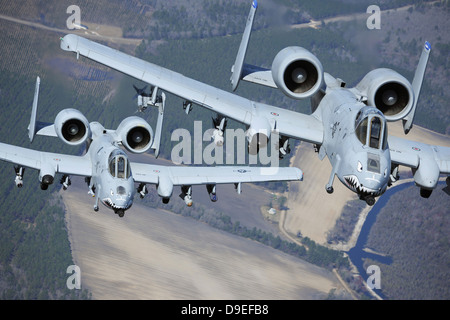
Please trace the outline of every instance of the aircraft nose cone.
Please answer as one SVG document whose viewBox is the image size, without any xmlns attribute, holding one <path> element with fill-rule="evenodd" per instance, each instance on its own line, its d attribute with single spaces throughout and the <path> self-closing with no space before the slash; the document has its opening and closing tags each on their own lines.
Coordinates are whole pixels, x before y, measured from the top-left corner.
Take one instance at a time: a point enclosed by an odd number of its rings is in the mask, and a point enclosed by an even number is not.
<svg viewBox="0 0 450 320">
<path fill-rule="evenodd" d="M 387 186 L 387 179 L 386 179 L 382 177 L 377 177 L 377 180 L 372 177 L 366 177 L 362 182 L 362 186 L 364 186 L 368 192 L 369 190 L 376 195 L 380 195 L 383 193 Z"/>
<path fill-rule="evenodd" d="M 114 210 L 114 211 L 121 210 L 125 211 L 125 210 L 129 209 L 132 205 L 132 201 L 131 197 L 127 197 L 120 196 L 113 198 L 106 198 L 101 201 L 108 207 Z"/>
<path fill-rule="evenodd" d="M 378 196 L 382 194 L 385 190 L 387 186 L 387 182 L 383 179 L 381 180 L 377 179 L 372 176 L 364 176 L 348 175 L 344 177 L 344 184 L 348 187 L 355 192 L 359 194 L 370 194 L 374 196 Z"/>
<path fill-rule="evenodd" d="M 375 181 L 370 178 L 366 178 L 361 181 L 361 186 L 365 187 L 367 189 L 377 191 L 379 188 L 380 190 L 380 183 L 379 181 Z"/>
<path fill-rule="evenodd" d="M 130 205 L 129 204 L 130 200 L 128 198 L 124 198 L 120 197 L 115 199 L 113 205 L 114 207 L 124 209 L 128 209 Z"/>
</svg>

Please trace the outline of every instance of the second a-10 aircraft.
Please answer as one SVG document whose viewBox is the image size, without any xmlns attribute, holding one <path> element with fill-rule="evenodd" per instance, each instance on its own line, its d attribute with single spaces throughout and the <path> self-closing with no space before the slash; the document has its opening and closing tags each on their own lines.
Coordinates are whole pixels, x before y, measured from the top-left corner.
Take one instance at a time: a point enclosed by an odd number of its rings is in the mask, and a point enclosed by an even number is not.
<svg viewBox="0 0 450 320">
<path fill-rule="evenodd" d="M 87 147 L 86 152 L 83 156 L 77 156 L 44 152 L 2 143 L 0 143 L 0 160 L 14 163 L 16 173 L 15 182 L 18 187 L 22 187 L 25 168 L 38 169 L 41 189 L 45 190 L 54 182 L 56 174 L 62 174 L 61 183 L 66 190 L 71 183 L 70 176 L 81 176 L 85 178 L 89 188 L 89 193 L 96 198 L 94 210 L 98 211 L 100 202 L 112 210 L 121 217 L 132 205 L 136 192 L 143 198 L 148 192 L 146 184 L 154 184 L 163 203 L 167 203 L 172 195 L 175 186 L 180 186 L 182 192 L 180 196 L 188 206 L 192 206 L 192 185 L 206 185 L 211 201 L 217 201 L 216 184 L 235 184 L 238 193 L 241 193 L 241 183 L 248 182 L 279 181 L 300 181 L 303 175 L 300 169 L 294 168 L 229 166 L 223 167 L 194 167 L 154 165 L 143 163 L 131 162 L 122 147 L 130 152 L 138 154 L 144 153 L 153 148 L 157 156 L 159 151 L 165 100 L 164 92 L 155 100 L 159 110 L 155 134 L 149 124 L 143 118 L 132 116 L 124 119 L 115 130 L 106 129 L 98 122 L 89 123 L 82 113 L 74 109 L 64 109 L 58 113 L 53 124 L 36 121 L 40 78 L 37 77 L 30 123 L 28 129 L 30 141 L 37 135 L 58 137 L 67 144 L 77 146 L 85 143 Z M 139 183 L 139 187 L 135 189 L 135 183 Z"/>
<path fill-rule="evenodd" d="M 155 86 L 155 90 L 164 90 L 184 99 L 183 107 L 187 114 L 194 104 L 216 112 L 219 116 L 214 125 L 216 130 L 213 136 L 219 146 L 223 141 L 223 131 L 228 117 L 246 125 L 250 153 L 255 153 L 266 146 L 272 132 L 278 131 L 280 157 L 289 152 L 289 137 L 314 144 L 321 160 L 327 156 L 333 168 L 325 188 L 328 193 L 332 193 L 335 175 L 347 187 L 356 193 L 371 206 L 375 203 L 375 198 L 383 194 L 389 185 L 397 180 L 399 165 L 410 167 L 422 197 L 428 197 L 436 187 L 441 174 L 450 174 L 450 148 L 430 145 L 388 135 L 387 121 L 402 121 L 406 135 L 412 127 L 419 95 L 431 47 L 426 41 L 412 84 L 394 70 L 383 68 L 376 69 L 370 72 L 353 88 L 347 88 L 344 81 L 325 72 L 318 58 L 305 48 L 294 46 L 283 49 L 275 56 L 270 70 L 244 63 L 258 1 L 253 0 L 243 36 L 232 72 L 231 82 L 234 91 L 242 80 L 278 89 L 292 99 L 311 99 L 312 114 L 308 115 L 253 101 L 189 78 L 180 74 L 76 35 L 70 34 L 61 38 L 61 48 L 96 61 L 137 79 Z M 152 105 L 148 98 L 144 102 Z"/>
</svg>

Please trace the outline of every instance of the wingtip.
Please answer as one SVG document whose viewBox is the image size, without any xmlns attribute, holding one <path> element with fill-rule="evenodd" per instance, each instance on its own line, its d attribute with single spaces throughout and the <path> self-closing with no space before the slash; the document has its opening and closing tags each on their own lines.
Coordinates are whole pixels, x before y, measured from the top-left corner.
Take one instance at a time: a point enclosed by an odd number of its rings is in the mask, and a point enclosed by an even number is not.
<svg viewBox="0 0 450 320">
<path fill-rule="evenodd" d="M 252 7 L 256 9 L 258 5 L 257 0 L 253 0 L 252 5 Z"/>
<path fill-rule="evenodd" d="M 76 45 L 77 47 L 79 37 L 77 35 L 73 34 L 67 34 L 63 37 L 60 37 L 60 48 L 65 51 L 76 51 Z"/>
<path fill-rule="evenodd" d="M 302 181 L 303 181 L 303 177 L 304 175 L 302 170 L 298 168 L 296 168 L 297 170 L 299 179 L 297 180 Z"/>
<path fill-rule="evenodd" d="M 425 50 L 430 51 L 431 50 L 431 46 L 430 42 L 426 41 L 425 40 L 425 45 L 424 46 Z"/>
</svg>

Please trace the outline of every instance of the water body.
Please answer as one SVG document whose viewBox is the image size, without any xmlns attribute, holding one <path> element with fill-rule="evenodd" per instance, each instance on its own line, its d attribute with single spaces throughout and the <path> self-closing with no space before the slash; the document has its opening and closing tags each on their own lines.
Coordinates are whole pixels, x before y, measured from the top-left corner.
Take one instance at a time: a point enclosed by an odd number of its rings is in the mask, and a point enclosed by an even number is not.
<svg viewBox="0 0 450 320">
<path fill-rule="evenodd" d="M 381 264 L 386 264 L 388 265 L 392 263 L 392 257 L 367 252 L 363 250 L 366 246 L 369 234 L 372 227 L 376 221 L 376 218 L 381 209 L 388 203 L 392 195 L 409 187 L 414 185 L 413 181 L 408 183 L 404 183 L 398 186 L 389 189 L 381 196 L 368 214 L 362 228 L 355 246 L 347 252 L 350 259 L 357 269 L 362 278 L 366 281 L 369 276 L 363 266 L 365 259 L 369 258 Z M 384 299 L 386 298 L 382 293 L 382 289 L 373 289 L 377 294 Z"/>
</svg>

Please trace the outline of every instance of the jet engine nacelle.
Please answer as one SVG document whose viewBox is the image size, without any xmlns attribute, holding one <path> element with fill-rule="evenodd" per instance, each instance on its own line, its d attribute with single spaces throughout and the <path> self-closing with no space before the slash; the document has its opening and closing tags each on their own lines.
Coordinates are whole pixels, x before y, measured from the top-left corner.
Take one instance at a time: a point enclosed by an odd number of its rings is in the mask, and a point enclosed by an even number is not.
<svg viewBox="0 0 450 320">
<path fill-rule="evenodd" d="M 154 135 L 151 126 L 143 119 L 134 115 L 123 120 L 120 124 L 116 131 L 118 137 L 127 150 L 134 153 L 143 153 L 149 150 L 153 142 Z"/>
<path fill-rule="evenodd" d="M 430 196 L 431 192 L 437 185 L 439 178 L 440 172 L 437 162 L 432 158 L 424 157 L 420 157 L 420 162 L 418 168 L 413 170 L 415 184 L 421 188 L 421 195 L 427 198 Z M 423 191 L 428 189 L 428 192 Z"/>
<path fill-rule="evenodd" d="M 157 189 L 158 195 L 167 201 L 167 202 L 164 203 L 168 203 L 168 198 L 169 200 L 172 195 L 173 191 L 173 183 L 171 179 L 166 175 L 160 175 L 158 178 L 158 183 L 156 187 Z"/>
<path fill-rule="evenodd" d="M 49 185 L 53 184 L 54 180 L 55 172 L 55 168 L 53 167 L 49 164 L 43 164 L 39 173 L 39 180 L 41 184 L 41 189 L 43 190 L 47 190 Z"/>
<path fill-rule="evenodd" d="M 408 80 L 393 70 L 385 68 L 380 68 L 372 71 L 367 74 L 356 87 L 363 95 L 367 96 L 367 104 L 378 108 L 384 115 L 387 121 L 396 121 L 402 119 L 409 114 L 413 106 L 415 97 L 412 86 Z"/>
<path fill-rule="evenodd" d="M 323 66 L 316 56 L 304 48 L 292 46 L 282 50 L 276 55 L 271 68 L 273 80 L 279 89 L 288 96 L 294 99 L 302 99 L 312 97 L 322 86 L 324 77 Z"/>
<path fill-rule="evenodd" d="M 259 152 L 260 148 L 266 148 L 269 140 L 271 132 L 271 126 L 267 118 L 254 116 L 251 121 L 250 127 L 248 129 L 246 133 L 247 139 L 249 144 L 248 147 L 250 155 L 255 155 Z"/>
<path fill-rule="evenodd" d="M 65 109 L 59 112 L 55 119 L 54 125 L 57 136 L 66 143 L 70 145 L 79 145 L 85 142 L 91 135 L 89 122 L 81 112 L 75 109 L 68 108 L 70 109 Z"/>
</svg>

